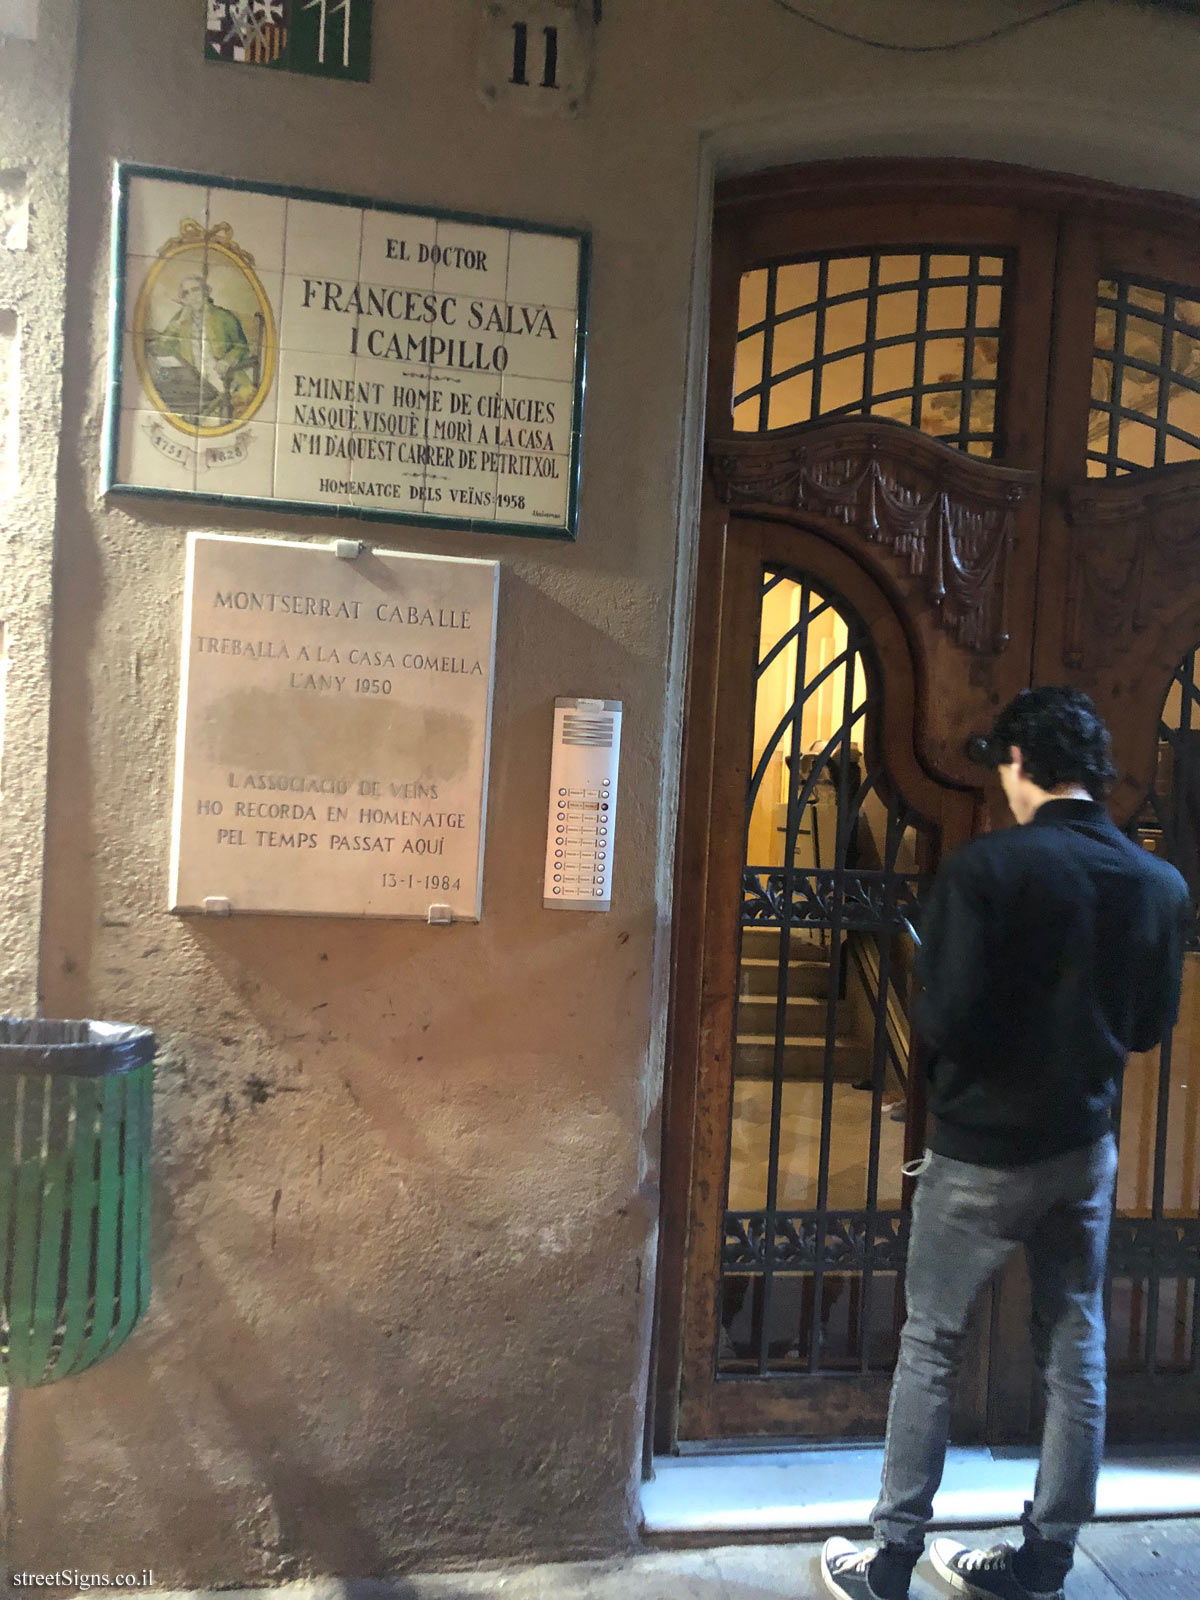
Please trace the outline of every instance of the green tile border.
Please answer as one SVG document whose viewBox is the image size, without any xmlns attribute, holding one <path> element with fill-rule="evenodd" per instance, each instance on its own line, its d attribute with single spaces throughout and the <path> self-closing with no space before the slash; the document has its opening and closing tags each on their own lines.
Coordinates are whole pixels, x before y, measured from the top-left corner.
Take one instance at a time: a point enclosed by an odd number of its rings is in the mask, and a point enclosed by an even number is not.
<svg viewBox="0 0 1200 1600">
<path fill-rule="evenodd" d="M 589 230 L 440 208 L 404 205 L 365 196 L 212 175 L 131 162 L 119 162 L 114 165 L 108 375 L 102 453 L 101 494 L 162 499 L 402 526 L 419 526 L 430 532 L 440 529 L 572 541 L 578 537 L 582 437 L 586 391 L 586 358 L 593 241 Z M 324 203 L 403 216 L 416 216 L 577 240 L 580 246 L 573 424 L 571 442 L 566 526 L 542 527 L 527 524 L 335 506 L 316 502 L 171 490 L 119 482 L 116 471 L 123 374 L 123 337 L 126 288 L 124 268 L 130 180 L 145 177 L 203 187 Z"/>
</svg>

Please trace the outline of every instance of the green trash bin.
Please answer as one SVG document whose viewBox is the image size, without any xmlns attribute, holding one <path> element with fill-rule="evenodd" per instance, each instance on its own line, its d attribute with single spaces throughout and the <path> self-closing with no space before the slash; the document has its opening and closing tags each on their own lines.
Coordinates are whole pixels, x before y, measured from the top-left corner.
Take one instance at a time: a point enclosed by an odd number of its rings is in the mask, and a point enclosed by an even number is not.
<svg viewBox="0 0 1200 1600">
<path fill-rule="evenodd" d="M 84 1370 L 115 1351 L 124 1342 L 149 1301 L 149 1163 L 155 1035 L 147 1028 L 107 1022 L 28 1020 L 0 1016 L 0 1384 L 24 1388 L 46 1384 Z"/>
</svg>

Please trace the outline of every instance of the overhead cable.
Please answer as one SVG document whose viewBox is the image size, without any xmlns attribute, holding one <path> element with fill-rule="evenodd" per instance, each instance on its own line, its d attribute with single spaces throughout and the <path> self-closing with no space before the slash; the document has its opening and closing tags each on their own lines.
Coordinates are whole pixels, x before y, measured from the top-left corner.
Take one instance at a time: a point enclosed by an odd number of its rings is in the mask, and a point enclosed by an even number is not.
<svg viewBox="0 0 1200 1600">
<path fill-rule="evenodd" d="M 871 38 L 837 26 L 814 16 L 792 0 L 771 0 L 775 5 L 789 14 L 835 37 L 881 50 L 910 54 L 949 52 L 985 43 L 1005 36 L 1053 16 L 1089 3 L 1091 0 L 1064 0 L 1028 17 L 1019 18 L 983 33 L 943 43 L 919 44 L 906 44 Z"/>
</svg>

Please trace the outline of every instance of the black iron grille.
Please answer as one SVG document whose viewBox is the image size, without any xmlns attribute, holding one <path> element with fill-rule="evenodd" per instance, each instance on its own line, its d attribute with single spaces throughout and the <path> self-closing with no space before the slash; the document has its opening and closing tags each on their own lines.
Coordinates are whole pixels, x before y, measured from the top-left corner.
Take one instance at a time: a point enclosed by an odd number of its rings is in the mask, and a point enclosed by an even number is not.
<svg viewBox="0 0 1200 1600">
<path fill-rule="evenodd" d="M 1109 1261 L 1109 1354 L 1112 1371 L 1147 1374 L 1194 1374 L 1200 1370 L 1200 1068 L 1192 992 L 1200 965 L 1200 925 L 1194 911 L 1189 934 L 1180 1025 L 1166 1035 L 1155 1057 L 1131 1058 L 1117 1110 L 1121 1160 Z M 1200 692 L 1196 680 L 1197 650 L 1192 650 L 1177 669 L 1160 718 L 1157 772 L 1143 809 L 1130 830 L 1142 845 L 1176 864 L 1190 885 L 1193 908 L 1200 904 Z"/>
<path fill-rule="evenodd" d="M 927 249 L 918 252 L 882 251 L 814 255 L 753 270 L 742 278 L 733 417 L 736 430 L 758 432 L 823 418 L 877 415 L 903 422 L 964 451 L 989 458 L 999 454 L 997 406 L 1000 379 L 1007 261 L 1002 255 Z"/>
<path fill-rule="evenodd" d="M 894 791 L 875 754 L 879 678 L 865 628 L 842 603 L 819 591 L 803 573 L 767 569 L 763 574 L 755 724 L 747 800 L 740 943 L 740 991 L 735 1022 L 733 1114 L 723 1257 L 718 1377 L 885 1371 L 895 1362 L 902 1306 L 900 1284 L 908 1233 L 900 1183 L 909 1050 L 908 1018 L 916 915 L 932 840 Z"/>
<path fill-rule="evenodd" d="M 1106 477 L 1200 458 L 1200 291 L 1110 276 L 1099 283 L 1087 456 L 1089 477 Z"/>
</svg>

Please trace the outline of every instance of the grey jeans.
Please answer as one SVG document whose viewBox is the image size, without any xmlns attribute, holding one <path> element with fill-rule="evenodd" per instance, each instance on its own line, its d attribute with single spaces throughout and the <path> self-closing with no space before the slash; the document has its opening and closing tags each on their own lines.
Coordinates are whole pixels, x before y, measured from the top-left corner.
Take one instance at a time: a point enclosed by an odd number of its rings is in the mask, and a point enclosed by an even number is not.
<svg viewBox="0 0 1200 1600">
<path fill-rule="evenodd" d="M 881 1495 L 872 1518 L 878 1540 L 920 1551 L 944 1467 L 954 1377 L 971 1307 L 980 1289 L 1019 1244 L 1025 1248 L 1032 1282 L 1032 1329 L 1035 1355 L 1046 1386 L 1046 1416 L 1034 1498 L 1023 1520 L 1027 1538 L 1051 1540 L 1072 1549 L 1081 1526 L 1092 1516 L 1104 1436 L 1106 1353 L 1102 1294 L 1117 1160 L 1115 1140 L 1108 1134 L 1095 1145 L 1017 1169 L 984 1167 L 933 1154 L 917 1183 L 906 1277 L 907 1316 L 890 1401 Z"/>
</svg>

